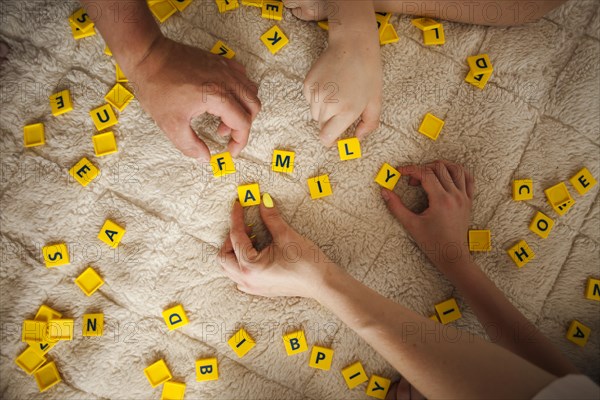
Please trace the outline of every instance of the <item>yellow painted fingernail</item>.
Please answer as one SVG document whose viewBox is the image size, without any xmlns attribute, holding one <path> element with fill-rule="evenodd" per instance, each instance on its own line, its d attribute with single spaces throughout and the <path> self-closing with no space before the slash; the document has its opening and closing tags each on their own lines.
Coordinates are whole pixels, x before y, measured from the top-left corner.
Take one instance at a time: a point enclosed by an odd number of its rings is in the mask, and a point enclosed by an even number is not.
<svg viewBox="0 0 600 400">
<path fill-rule="evenodd" d="M 251 240 L 255 239 L 256 237 L 256 235 L 253 235 L 249 237 Z"/>
<path fill-rule="evenodd" d="M 272 208 L 274 207 L 274 203 L 272 198 L 271 197 L 268 193 L 264 193 L 263 196 L 263 204 L 264 204 L 266 208 Z"/>
</svg>

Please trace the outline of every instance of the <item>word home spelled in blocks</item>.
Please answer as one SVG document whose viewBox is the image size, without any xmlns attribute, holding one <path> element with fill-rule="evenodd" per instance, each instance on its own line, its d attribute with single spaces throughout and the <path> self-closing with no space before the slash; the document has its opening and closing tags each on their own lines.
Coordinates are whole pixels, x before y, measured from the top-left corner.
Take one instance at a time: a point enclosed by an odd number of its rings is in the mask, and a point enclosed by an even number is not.
<svg viewBox="0 0 600 400">
<path fill-rule="evenodd" d="M 223 42 L 220 39 L 213 47 L 210 52 L 217 55 L 222 56 L 228 59 L 232 59 L 235 55 L 235 52 Z"/>
<path fill-rule="evenodd" d="M 244 207 L 259 205 L 261 201 L 261 197 L 259 184 L 253 184 L 243 185 L 238 187 L 238 197 L 240 204 Z"/>
<path fill-rule="evenodd" d="M 573 320 L 570 325 L 566 334 L 566 338 L 577 345 L 581 347 L 585 346 L 589 338 L 591 331 L 591 329 L 580 322 L 576 320 Z"/>
<path fill-rule="evenodd" d="M 535 254 L 533 251 L 523 239 L 514 246 L 507 251 L 508 254 L 517 266 L 519 268 L 523 267 L 529 262 L 535 258 Z"/>
<path fill-rule="evenodd" d="M 307 182 L 311 198 L 313 199 L 317 199 L 325 197 L 332 195 L 332 190 L 328 174 L 315 177 L 307 179 Z"/>
<path fill-rule="evenodd" d="M 249 334 L 245 329 L 241 328 L 227 341 L 229 345 L 239 358 L 244 357 L 256 344 L 255 342 Z"/>
<path fill-rule="evenodd" d="M 43 123 L 35 123 L 37 124 L 32 124 L 24 126 L 23 130 L 24 134 L 24 147 L 33 147 L 43 145 L 45 144 L 45 134 L 44 127 Z"/>
<path fill-rule="evenodd" d="M 58 267 L 58 266 L 67 265 L 70 263 L 70 259 L 66 243 L 61 243 L 59 244 L 47 245 L 43 247 L 42 252 L 44 261 L 47 268 Z"/>
<path fill-rule="evenodd" d="M 69 171 L 70 176 L 72 177 L 79 183 L 84 187 L 85 187 L 96 178 L 99 174 L 99 169 L 92 164 L 88 159 L 84 157 L 72 167 Z"/>
<path fill-rule="evenodd" d="M 418 130 L 422 134 L 426 136 L 435 141 L 438 138 L 445 123 L 444 121 L 436 117 L 432 113 L 427 113 L 424 118 Z"/>
<path fill-rule="evenodd" d="M 295 355 L 307 351 L 308 349 L 304 331 L 300 330 L 283 335 L 282 337 L 285 349 L 288 356 Z"/>
<path fill-rule="evenodd" d="M 552 207 L 556 213 L 562 216 L 572 207 L 575 201 L 571 196 L 564 182 L 561 182 L 549 188 L 544 191 L 546 195 L 548 202 Z"/>
<path fill-rule="evenodd" d="M 366 390 L 366 394 L 371 397 L 378 398 L 376 399 L 384 400 L 388 392 L 391 382 L 390 380 L 376 375 L 372 375 L 370 379 Z"/>
<path fill-rule="evenodd" d="M 283 47 L 289 43 L 289 40 L 282 30 L 276 25 L 267 31 L 261 36 L 261 40 L 271 53 L 275 54 L 280 51 Z"/>
<path fill-rule="evenodd" d="M 37 369 L 34 373 L 34 377 L 41 393 L 49 389 L 53 386 L 57 384 L 62 380 L 58 370 L 54 362 L 50 362 Z"/>
<path fill-rule="evenodd" d="M 48 336 L 50 340 L 54 341 L 59 340 L 63 340 L 68 341 L 73 340 L 74 334 L 74 319 L 53 319 L 48 322 Z"/>
<path fill-rule="evenodd" d="M 367 381 L 368 379 L 367 375 L 360 361 L 358 361 L 346 367 L 341 370 L 341 373 L 349 389 L 353 389 L 359 385 Z"/>
<path fill-rule="evenodd" d="M 196 373 L 196 381 L 210 381 L 219 379 L 218 366 L 217 358 L 213 357 L 211 358 L 201 359 L 196 361 L 195 365 Z"/>
<path fill-rule="evenodd" d="M 435 305 L 435 308 L 440 321 L 443 324 L 447 324 L 461 318 L 462 316 L 459 309 L 458 305 L 455 299 L 451 297 L 451 299 Z"/>
<path fill-rule="evenodd" d="M 30 375 L 34 372 L 45 363 L 47 359 L 42 355 L 38 354 L 32 347 L 28 347 L 15 359 L 15 363 L 24 371 L 29 375 Z"/>
<path fill-rule="evenodd" d="M 226 175 L 236 173 L 235 165 L 231 156 L 229 152 L 223 152 L 225 153 L 216 154 L 211 157 L 210 162 L 213 172 L 214 177 L 221 177 Z"/>
<path fill-rule="evenodd" d="M 133 93 L 129 91 L 126 87 L 121 84 L 117 82 L 109 92 L 105 95 L 104 99 L 110 104 L 117 109 L 122 112 L 134 98 Z"/>
<path fill-rule="evenodd" d="M 169 330 L 174 330 L 178 328 L 182 327 L 188 324 L 189 322 L 188 318 L 182 305 L 178 305 L 163 311 L 162 315 Z"/>
<path fill-rule="evenodd" d="M 585 167 L 576 174 L 569 180 L 571 184 L 576 190 L 580 195 L 584 195 L 597 184 L 597 182 L 588 169 Z"/>
<path fill-rule="evenodd" d="M 591 277 L 589 277 L 587 281 L 586 289 L 585 293 L 585 297 L 590 300 L 600 301 L 600 279 L 596 279 Z"/>
<path fill-rule="evenodd" d="M 102 278 L 92 267 L 88 267 L 85 271 L 78 276 L 75 280 L 76 285 L 80 288 L 85 295 L 89 297 L 96 291 L 104 284 L 104 280 Z"/>
<path fill-rule="evenodd" d="M 172 375 L 168 367 L 163 359 L 158 360 L 158 361 L 144 369 L 144 373 L 150 385 L 154 388 L 172 379 Z"/>
<path fill-rule="evenodd" d="M 360 141 L 356 138 L 350 138 L 344 139 L 338 141 L 337 143 L 340 160 L 344 161 L 349 160 L 361 158 L 362 155 L 361 150 Z"/>
<path fill-rule="evenodd" d="M 533 184 L 533 180 L 529 179 L 525 179 L 521 180 L 514 180 L 512 190 L 512 197 L 514 201 L 520 201 L 529 200 L 533 199 L 534 195 Z"/>
<path fill-rule="evenodd" d="M 104 156 L 115 153 L 118 151 L 116 140 L 113 132 L 111 131 L 102 133 L 92 136 L 92 140 L 95 153 L 95 155 L 99 157 Z"/>
<path fill-rule="evenodd" d="M 274 150 L 273 154 L 272 163 L 272 170 L 275 172 L 279 172 L 283 173 L 292 174 L 294 170 L 295 153 L 291 151 L 278 150 Z"/>
<path fill-rule="evenodd" d="M 45 321 L 28 320 L 24 320 L 22 326 L 21 338 L 23 342 L 40 343 L 46 341 L 48 338 L 47 332 L 48 328 L 48 323 Z"/>
<path fill-rule="evenodd" d="M 309 359 L 309 366 L 313 368 L 327 371 L 330 370 L 334 354 L 334 350 L 315 345 L 312 349 L 311 355 Z"/>
<path fill-rule="evenodd" d="M 114 248 L 116 248 L 119 244 L 126 231 L 121 227 L 112 221 L 107 219 L 101 229 L 98 235 L 98 238 L 105 243 Z"/>
<path fill-rule="evenodd" d="M 162 23 L 164 22 L 173 15 L 177 12 L 177 8 L 168 0 L 154 0 L 147 3 L 152 13 L 156 18 L 158 20 Z"/>
<path fill-rule="evenodd" d="M 49 99 L 51 107 L 52 113 L 55 116 L 57 116 L 73 110 L 70 94 L 69 90 L 64 90 L 50 96 Z"/>
<path fill-rule="evenodd" d="M 238 0 L 215 0 L 218 8 L 219 13 L 222 13 L 236 9 L 240 6 Z"/>
<path fill-rule="evenodd" d="M 469 230 L 468 235 L 469 244 L 469 248 L 471 252 L 487 252 L 491 251 L 491 230 Z"/>
<path fill-rule="evenodd" d="M 97 130 L 100 131 L 113 126 L 117 124 L 118 120 L 110 104 L 106 104 L 89 112 L 92 119 Z"/>
<path fill-rule="evenodd" d="M 183 400 L 184 398 L 186 388 L 186 384 L 178 382 L 169 381 L 164 383 L 163 388 L 161 395 L 161 400 Z"/>
<path fill-rule="evenodd" d="M 82 336 L 91 337 L 103 336 L 104 318 L 104 314 L 100 313 L 96 313 L 92 314 L 83 314 Z"/>
<path fill-rule="evenodd" d="M 530 224 L 529 229 L 543 239 L 546 239 L 550 233 L 553 227 L 554 223 L 552 219 L 541 212 L 538 211 Z"/>
<path fill-rule="evenodd" d="M 401 176 L 400 172 L 387 163 L 384 163 L 377 175 L 374 181 L 381 186 L 389 190 L 393 190 L 398 182 Z"/>
</svg>

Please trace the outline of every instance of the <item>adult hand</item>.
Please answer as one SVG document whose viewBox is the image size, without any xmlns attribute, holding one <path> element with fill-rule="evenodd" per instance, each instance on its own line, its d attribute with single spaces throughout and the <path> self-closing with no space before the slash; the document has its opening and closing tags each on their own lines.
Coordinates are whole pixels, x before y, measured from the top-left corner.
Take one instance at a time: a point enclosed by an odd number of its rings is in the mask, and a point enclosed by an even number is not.
<svg viewBox="0 0 600 400">
<path fill-rule="evenodd" d="M 305 21 L 319 21 L 328 19 L 329 11 L 332 7 L 328 5 L 326 0 L 284 0 L 284 6 L 290 9 L 294 16 Z"/>
</svg>

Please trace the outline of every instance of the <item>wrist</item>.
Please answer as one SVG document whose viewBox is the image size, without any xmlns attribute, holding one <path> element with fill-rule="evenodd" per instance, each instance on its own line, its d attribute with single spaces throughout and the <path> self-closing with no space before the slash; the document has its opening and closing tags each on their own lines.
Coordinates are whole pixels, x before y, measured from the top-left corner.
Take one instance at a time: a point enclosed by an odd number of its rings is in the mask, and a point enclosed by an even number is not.
<svg viewBox="0 0 600 400">
<path fill-rule="evenodd" d="M 311 297 L 322 305 L 326 306 L 326 301 L 332 297 L 331 294 L 339 290 L 339 287 L 344 285 L 345 278 L 351 278 L 349 274 L 335 263 L 331 262 L 318 264 L 319 271 L 317 284 L 312 285 L 312 290 Z"/>
<path fill-rule="evenodd" d="M 145 47 L 143 51 L 140 51 L 136 57 L 131 57 L 122 67 L 126 74 L 129 74 L 134 80 L 154 75 L 161 67 L 169 56 L 173 43 L 160 33 L 152 38 Z"/>
</svg>

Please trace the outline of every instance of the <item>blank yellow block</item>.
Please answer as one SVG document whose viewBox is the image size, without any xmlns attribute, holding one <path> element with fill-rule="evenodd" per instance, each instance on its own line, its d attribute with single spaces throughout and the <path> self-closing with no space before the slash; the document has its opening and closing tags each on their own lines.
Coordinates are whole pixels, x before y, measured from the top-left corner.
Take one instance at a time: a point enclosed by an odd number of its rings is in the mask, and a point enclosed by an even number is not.
<svg viewBox="0 0 600 400">
<path fill-rule="evenodd" d="M 281 21 L 283 14 L 283 9 L 284 7 L 283 2 L 276 0 L 264 0 L 262 4 L 262 10 L 261 14 L 262 18 L 276 20 Z"/>
<path fill-rule="evenodd" d="M 411 20 L 412 25 L 423 31 L 430 30 L 438 27 L 442 24 L 430 18 L 419 18 Z"/>
<path fill-rule="evenodd" d="M 328 174 L 315 177 L 307 179 L 307 182 L 311 198 L 313 199 L 317 199 L 325 197 L 332 195 L 332 190 Z"/>
<path fill-rule="evenodd" d="M 98 235 L 98 238 L 105 243 L 114 248 L 116 248 L 122 239 L 126 231 L 126 230 L 107 218 Z"/>
<path fill-rule="evenodd" d="M 170 381 L 166 381 L 163 386 L 163 390 L 161 394 L 161 400 L 183 400 L 184 398 L 186 388 L 186 384 L 184 383 Z"/>
<path fill-rule="evenodd" d="M 274 150 L 272 160 L 272 170 L 275 172 L 279 172 L 283 173 L 292 174 L 294 170 L 295 152 L 290 151 L 278 150 Z"/>
<path fill-rule="evenodd" d="M 340 370 L 342 375 L 349 389 L 353 389 L 359 385 L 367 381 L 368 379 L 367 375 L 360 361 L 358 361 Z"/>
<path fill-rule="evenodd" d="M 566 338 L 577 345 L 581 347 L 585 346 L 589 338 L 591 331 L 591 329 L 580 322 L 576 320 L 573 320 L 570 325 L 566 334 Z"/>
<path fill-rule="evenodd" d="M 314 345 L 312 349 L 311 355 L 309 359 L 309 365 L 310 367 L 327 371 L 330 370 L 332 361 L 333 360 L 334 350 Z"/>
<path fill-rule="evenodd" d="M 261 197 L 259 184 L 251 184 L 238 186 L 238 197 L 240 204 L 244 207 L 259 205 L 261 201 Z"/>
<path fill-rule="evenodd" d="M 432 113 L 427 113 L 424 118 L 418 130 L 422 134 L 426 136 L 435 141 L 438 138 L 445 123 L 444 121 L 436 117 Z"/>
<path fill-rule="evenodd" d="M 128 81 L 128 79 L 124 74 L 120 67 L 116 62 L 115 64 L 115 69 L 116 81 L 120 83 L 127 83 Z"/>
<path fill-rule="evenodd" d="M 246 6 L 252 6 L 261 8 L 263 3 L 263 0 L 242 0 L 242 4 Z"/>
<path fill-rule="evenodd" d="M 600 301 L 600 279 L 589 277 L 587 281 L 586 289 L 585 293 L 585 297 L 590 300 Z"/>
<path fill-rule="evenodd" d="M 59 92 L 51 95 L 49 98 L 52 113 L 55 117 L 65 113 L 73 110 L 73 108 L 70 96 L 70 90 L 63 90 Z"/>
<path fill-rule="evenodd" d="M 36 370 L 43 365 L 46 361 L 46 357 L 37 353 L 37 352 L 30 347 L 28 347 L 15 359 L 15 363 L 29 375 L 30 375 Z"/>
<path fill-rule="evenodd" d="M 471 252 L 487 252 L 491 251 L 491 230 L 469 230 L 468 234 L 469 244 L 469 248 Z"/>
<path fill-rule="evenodd" d="M 120 83 L 117 82 L 105 96 L 104 99 L 110 104 L 117 109 L 122 112 L 134 98 L 133 93 Z"/>
<path fill-rule="evenodd" d="M 117 124 L 118 120 L 110 104 L 106 104 L 89 112 L 92 119 L 97 130 L 101 131 Z"/>
<path fill-rule="evenodd" d="M 178 328 L 182 327 L 188 324 L 189 322 L 188 318 L 182 305 L 177 305 L 162 312 L 162 315 L 169 330 L 174 330 Z"/>
<path fill-rule="evenodd" d="M 108 56 L 112 56 L 113 55 L 112 52 L 108 46 L 108 45 L 105 44 L 104 54 Z"/>
<path fill-rule="evenodd" d="M 445 44 L 445 34 L 444 30 L 443 25 L 439 24 L 441 25 L 432 29 L 423 31 L 423 40 L 424 44 L 428 46 L 437 45 L 441 45 Z"/>
<path fill-rule="evenodd" d="M 239 358 L 241 358 L 247 354 L 256 344 L 255 342 L 249 334 L 245 329 L 241 328 L 227 341 L 229 345 Z"/>
<path fill-rule="evenodd" d="M 215 177 L 221 177 L 226 175 L 235 173 L 236 171 L 235 165 L 231 156 L 229 152 L 225 152 L 211 156 L 210 163 Z"/>
<path fill-rule="evenodd" d="M 47 268 L 58 267 L 58 266 L 67 265 L 70 263 L 70 259 L 66 243 L 61 243 L 59 244 L 47 245 L 43 247 L 42 251 L 45 264 Z"/>
<path fill-rule="evenodd" d="M 240 6 L 238 0 L 215 0 L 218 8 L 219 13 L 222 13 L 236 9 Z"/>
<path fill-rule="evenodd" d="M 535 258 L 535 254 L 533 251 L 523 239 L 514 246 L 507 251 L 508 254 L 518 267 L 520 268 L 522 267 Z"/>
<path fill-rule="evenodd" d="M 62 313 L 52 309 L 51 307 L 45 305 L 41 305 L 36 314 L 34 318 L 34 320 L 39 321 L 43 321 L 47 322 L 51 319 L 57 319 L 61 317 L 62 317 Z"/>
<path fill-rule="evenodd" d="M 575 201 L 571 196 L 565 183 L 561 182 L 549 188 L 544 191 L 547 198 L 548 202 L 556 212 L 560 215 L 564 215 L 568 210 L 573 205 Z"/>
<path fill-rule="evenodd" d="M 514 201 L 520 201 L 529 200 L 533 199 L 534 195 L 533 180 L 529 179 L 523 179 L 521 180 L 514 180 L 512 190 L 512 197 Z"/>
<path fill-rule="evenodd" d="M 89 297 L 105 283 L 102 278 L 92 267 L 88 267 L 83 273 L 78 276 L 75 280 L 76 285 Z"/>
<path fill-rule="evenodd" d="M 30 343 L 37 343 L 44 342 L 47 338 L 47 331 L 48 327 L 47 322 L 43 321 L 28 320 L 24 320 L 22 326 L 22 341 Z"/>
<path fill-rule="evenodd" d="M 385 24 L 382 28 L 379 41 L 380 41 L 380 45 L 385 45 L 393 43 L 398 42 L 400 38 L 399 37 L 393 25 L 389 24 Z"/>
<path fill-rule="evenodd" d="M 401 176 L 400 172 L 387 163 L 384 163 L 376 176 L 375 181 L 381 186 L 390 190 L 393 190 L 398 182 Z"/>
<path fill-rule="evenodd" d="M 99 174 L 99 169 L 92 164 L 88 159 L 84 157 L 78 162 L 69 170 L 69 174 L 78 182 L 85 187 L 95 179 Z"/>
<path fill-rule="evenodd" d="M 33 147 L 43 145 L 45 144 L 45 138 L 44 123 L 37 123 L 24 126 L 23 130 L 24 132 L 24 147 Z"/>
<path fill-rule="evenodd" d="M 391 382 L 390 380 L 376 375 L 372 375 L 367 386 L 366 393 L 368 396 L 383 400 L 384 400 L 386 396 L 390 386 Z"/>
<path fill-rule="evenodd" d="M 298 354 L 308 350 L 307 344 L 304 331 L 301 330 L 285 334 L 282 337 L 285 349 L 288 356 L 290 356 Z"/>
<path fill-rule="evenodd" d="M 177 8 L 168 0 L 163 0 L 161 1 L 156 1 L 149 3 L 149 7 L 153 15 L 162 23 L 164 22 L 174 14 L 177 12 Z"/>
<path fill-rule="evenodd" d="M 343 161 L 361 158 L 362 155 L 360 141 L 354 137 L 355 138 L 342 139 L 337 142 L 338 150 L 340 159 Z"/>
<path fill-rule="evenodd" d="M 34 377 L 39 388 L 40 392 L 44 392 L 53 386 L 57 384 L 62 380 L 58 370 L 54 362 L 50 362 L 37 369 L 34 373 Z"/>
<path fill-rule="evenodd" d="M 228 59 L 232 59 L 235 55 L 236 53 L 228 46 L 223 42 L 220 40 L 216 42 L 216 43 L 211 50 L 211 53 L 217 55 L 222 56 Z"/>
<path fill-rule="evenodd" d="M 439 319 L 442 324 L 447 324 L 452 322 L 462 317 L 456 299 L 452 298 L 441 303 L 434 305 Z"/>
<path fill-rule="evenodd" d="M 163 359 L 158 360 L 158 361 L 144 369 L 144 373 L 153 389 L 163 383 L 172 379 L 172 375 L 168 367 Z"/>
<path fill-rule="evenodd" d="M 104 314 L 100 313 L 95 313 L 93 314 L 84 314 L 83 317 L 82 331 L 82 335 L 88 337 L 92 337 L 103 336 L 104 318 Z"/>
<path fill-rule="evenodd" d="M 217 358 L 213 357 L 214 358 L 209 358 L 197 360 L 195 364 L 196 376 L 196 381 L 210 381 L 219 379 L 218 366 Z"/>
<path fill-rule="evenodd" d="M 48 336 L 50 340 L 72 340 L 74 335 L 74 319 L 53 319 L 48 322 Z"/>
<path fill-rule="evenodd" d="M 267 31 L 261 36 L 261 40 L 271 53 L 275 54 L 280 51 L 283 47 L 289 43 L 289 40 L 282 30 L 277 26 L 275 25 Z"/>
<path fill-rule="evenodd" d="M 117 143 L 113 132 L 111 131 L 102 133 L 92 136 L 92 140 L 95 153 L 96 156 L 100 157 L 115 153 L 118 151 Z"/>
<path fill-rule="evenodd" d="M 584 167 L 583 169 L 582 169 L 569 180 L 571 184 L 576 190 L 580 195 L 584 195 L 597 184 L 596 180 L 588 169 Z"/>
<path fill-rule="evenodd" d="M 529 229 L 535 233 L 543 239 L 547 238 L 553 228 L 554 222 L 552 219 L 541 212 L 538 211 L 530 224 Z"/>
</svg>

